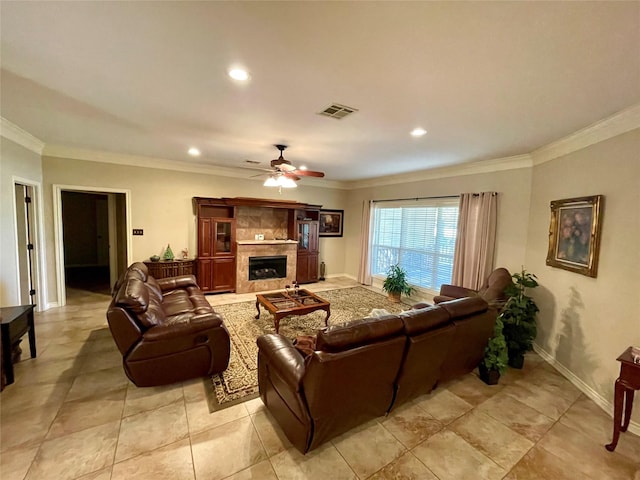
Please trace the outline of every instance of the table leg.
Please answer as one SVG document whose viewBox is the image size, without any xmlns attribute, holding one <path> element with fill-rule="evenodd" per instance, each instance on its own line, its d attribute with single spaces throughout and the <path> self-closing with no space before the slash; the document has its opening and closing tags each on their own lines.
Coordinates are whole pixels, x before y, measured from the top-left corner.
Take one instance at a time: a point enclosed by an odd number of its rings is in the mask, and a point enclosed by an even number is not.
<svg viewBox="0 0 640 480">
<path fill-rule="evenodd" d="M 615 383 L 614 415 L 614 427 L 613 438 L 611 443 L 605 446 L 608 451 L 613 452 L 617 445 L 619 438 L 621 425 L 624 394 L 625 389 L 622 383 L 620 378 L 618 378 Z"/>
<path fill-rule="evenodd" d="M 34 317 L 34 313 L 32 308 L 28 314 L 28 318 L 29 332 L 28 331 L 30 350 L 31 358 L 36 358 L 36 341 L 35 334 Z"/>
<path fill-rule="evenodd" d="M 3 365 L 5 370 L 6 380 L 7 385 L 14 383 L 14 374 L 12 360 L 12 349 L 9 328 L 8 328 L 10 324 L 2 324 L 2 347 Z"/>
<path fill-rule="evenodd" d="M 278 334 L 279 334 L 280 317 L 278 314 L 274 314 L 274 321 L 275 333 Z"/>
<path fill-rule="evenodd" d="M 255 317 L 255 319 L 259 319 L 260 317 L 260 313 L 259 302 L 260 301 L 256 300 L 256 308 L 258 313 L 257 314 Z"/>
<path fill-rule="evenodd" d="M 325 320 L 325 326 L 328 326 L 328 321 L 331 314 L 330 309 L 330 307 L 327 307 L 326 311 L 327 313 Z"/>
<path fill-rule="evenodd" d="M 630 421 L 634 398 L 634 393 L 635 393 L 633 389 L 627 388 L 625 392 L 625 405 L 624 420 L 620 430 L 623 432 L 627 431 Z"/>
</svg>

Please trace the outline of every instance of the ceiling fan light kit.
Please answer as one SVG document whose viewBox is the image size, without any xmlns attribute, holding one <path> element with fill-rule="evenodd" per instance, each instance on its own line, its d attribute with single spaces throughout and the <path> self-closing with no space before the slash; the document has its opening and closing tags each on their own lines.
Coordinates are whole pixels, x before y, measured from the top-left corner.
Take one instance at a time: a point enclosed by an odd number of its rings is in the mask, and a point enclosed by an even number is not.
<svg viewBox="0 0 640 480">
<path fill-rule="evenodd" d="M 288 146 L 277 144 L 275 146 L 280 152 L 279 158 L 270 161 L 271 170 L 265 170 L 270 172 L 269 178 L 266 179 L 263 185 L 267 187 L 290 188 L 297 188 L 296 182 L 300 180 L 301 176 L 324 177 L 324 172 L 307 170 L 307 167 L 296 167 L 283 157 L 283 152 Z"/>
</svg>

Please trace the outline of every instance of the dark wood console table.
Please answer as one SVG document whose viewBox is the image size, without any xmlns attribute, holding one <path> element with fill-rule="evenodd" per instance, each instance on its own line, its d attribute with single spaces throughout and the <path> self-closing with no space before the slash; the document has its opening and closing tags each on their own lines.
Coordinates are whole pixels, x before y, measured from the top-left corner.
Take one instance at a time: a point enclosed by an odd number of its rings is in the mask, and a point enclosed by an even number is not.
<svg viewBox="0 0 640 480">
<path fill-rule="evenodd" d="M 629 425 L 630 421 L 634 398 L 635 391 L 640 389 L 640 364 L 634 363 L 631 353 L 631 346 L 616 359 L 621 362 L 620 375 L 615 383 L 614 416 L 614 429 L 612 442 L 605 446 L 607 450 L 613 452 L 615 449 L 619 440 L 620 432 L 626 432 Z M 624 421 L 622 417 L 623 403 L 624 405 Z"/>
<path fill-rule="evenodd" d="M 25 305 L 21 306 L 4 307 L 0 308 L 0 316 L 2 347 L 2 367 L 6 377 L 6 385 L 14 383 L 13 356 L 13 346 L 24 334 L 28 332 L 31 358 L 36 358 L 36 345 L 34 323 L 34 311 L 35 305 Z"/>
<path fill-rule="evenodd" d="M 157 262 L 147 261 L 142 262 L 148 267 L 149 274 L 155 278 L 158 279 L 183 275 L 195 275 L 195 259 L 186 259 L 184 260 L 176 260 L 166 261 L 162 260 Z"/>
</svg>

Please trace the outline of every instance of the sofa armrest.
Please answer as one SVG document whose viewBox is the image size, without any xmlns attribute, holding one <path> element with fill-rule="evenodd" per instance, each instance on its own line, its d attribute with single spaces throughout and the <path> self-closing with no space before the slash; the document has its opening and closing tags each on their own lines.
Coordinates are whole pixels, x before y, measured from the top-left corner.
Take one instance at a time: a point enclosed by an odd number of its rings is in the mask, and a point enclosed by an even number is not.
<svg viewBox="0 0 640 480">
<path fill-rule="evenodd" d="M 455 298 L 461 298 L 470 296 L 474 296 L 477 292 L 473 290 L 458 286 L 446 284 L 442 284 L 440 291 L 440 296 L 445 296 Z"/>
<path fill-rule="evenodd" d="M 305 371 L 305 365 L 304 358 L 300 352 L 295 348 L 290 340 L 278 334 L 269 334 L 258 337 L 257 342 L 259 352 L 268 363 L 270 368 L 277 372 L 278 374 L 295 393 L 300 390 L 302 381 Z"/>
<path fill-rule="evenodd" d="M 198 287 L 195 276 L 193 275 L 181 275 L 183 276 L 169 277 L 156 280 L 160 288 L 164 292 L 184 288 L 192 286 L 194 287 Z"/>
<path fill-rule="evenodd" d="M 203 314 L 195 315 L 185 322 L 159 325 L 149 329 L 143 334 L 145 341 L 162 341 L 176 337 L 193 335 L 197 333 L 221 326 L 223 322 L 221 316 L 217 313 L 209 312 Z"/>
</svg>

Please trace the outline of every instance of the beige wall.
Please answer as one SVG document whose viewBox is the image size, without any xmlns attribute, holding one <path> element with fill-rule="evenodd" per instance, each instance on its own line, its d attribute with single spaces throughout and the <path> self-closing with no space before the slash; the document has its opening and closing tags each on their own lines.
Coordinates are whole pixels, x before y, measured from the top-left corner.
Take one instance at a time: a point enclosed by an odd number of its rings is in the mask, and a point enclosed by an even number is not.
<svg viewBox="0 0 640 480">
<path fill-rule="evenodd" d="M 39 155 L 3 137 L 0 137 L 0 307 L 19 304 L 19 292 L 16 239 L 15 204 L 14 177 L 38 183 L 42 182 L 42 173 L 41 160 Z"/>
<path fill-rule="evenodd" d="M 363 201 L 368 199 L 377 200 L 400 198 L 431 197 L 455 195 L 466 192 L 495 191 L 499 193 L 497 245 L 496 250 L 496 265 L 505 267 L 511 271 L 517 271 L 524 262 L 527 235 L 531 177 L 530 167 L 484 174 L 465 175 L 454 177 L 429 180 L 404 184 L 358 189 L 350 192 L 345 214 L 345 233 L 347 240 L 345 256 L 347 273 L 356 277 L 359 268 L 360 248 L 360 223 Z"/>
<path fill-rule="evenodd" d="M 306 186 L 302 181 L 297 189 L 283 189 L 281 196 L 276 189 L 263 187 L 261 181 L 218 176 L 199 173 L 183 172 L 50 157 L 42 158 L 44 186 L 48 260 L 48 276 L 50 285 L 55 285 L 55 266 L 53 224 L 53 185 L 131 190 L 131 227 L 144 229 L 144 236 L 132 236 L 132 261 L 144 260 L 155 254 L 162 255 L 168 243 L 176 256 L 186 246 L 193 257 L 196 252 L 196 221 L 191 197 L 247 197 L 287 199 L 314 204 L 321 204 L 328 208 L 343 208 L 346 191 Z M 320 244 L 320 259 L 335 265 L 342 265 L 344 261 L 342 239 L 321 239 Z M 56 290 L 50 287 L 50 301 L 56 302 Z M 342 267 L 332 273 L 343 273 Z"/>
<path fill-rule="evenodd" d="M 541 311 L 538 318 L 539 330 L 537 344 L 563 367 L 606 401 L 612 402 L 614 382 L 619 372 L 619 363 L 614 360 L 630 345 L 640 345 L 640 210 L 640 128 L 632 131 L 535 167 L 533 171 L 531 205 L 526 260 L 528 269 L 537 274 L 541 286 L 533 292 Z M 551 200 L 555 200 L 597 194 L 604 194 L 604 204 L 600 255 L 597 279 L 545 265 L 547 251 Z M 633 417 L 636 422 L 640 421 L 640 409 L 636 409 Z"/>
</svg>

